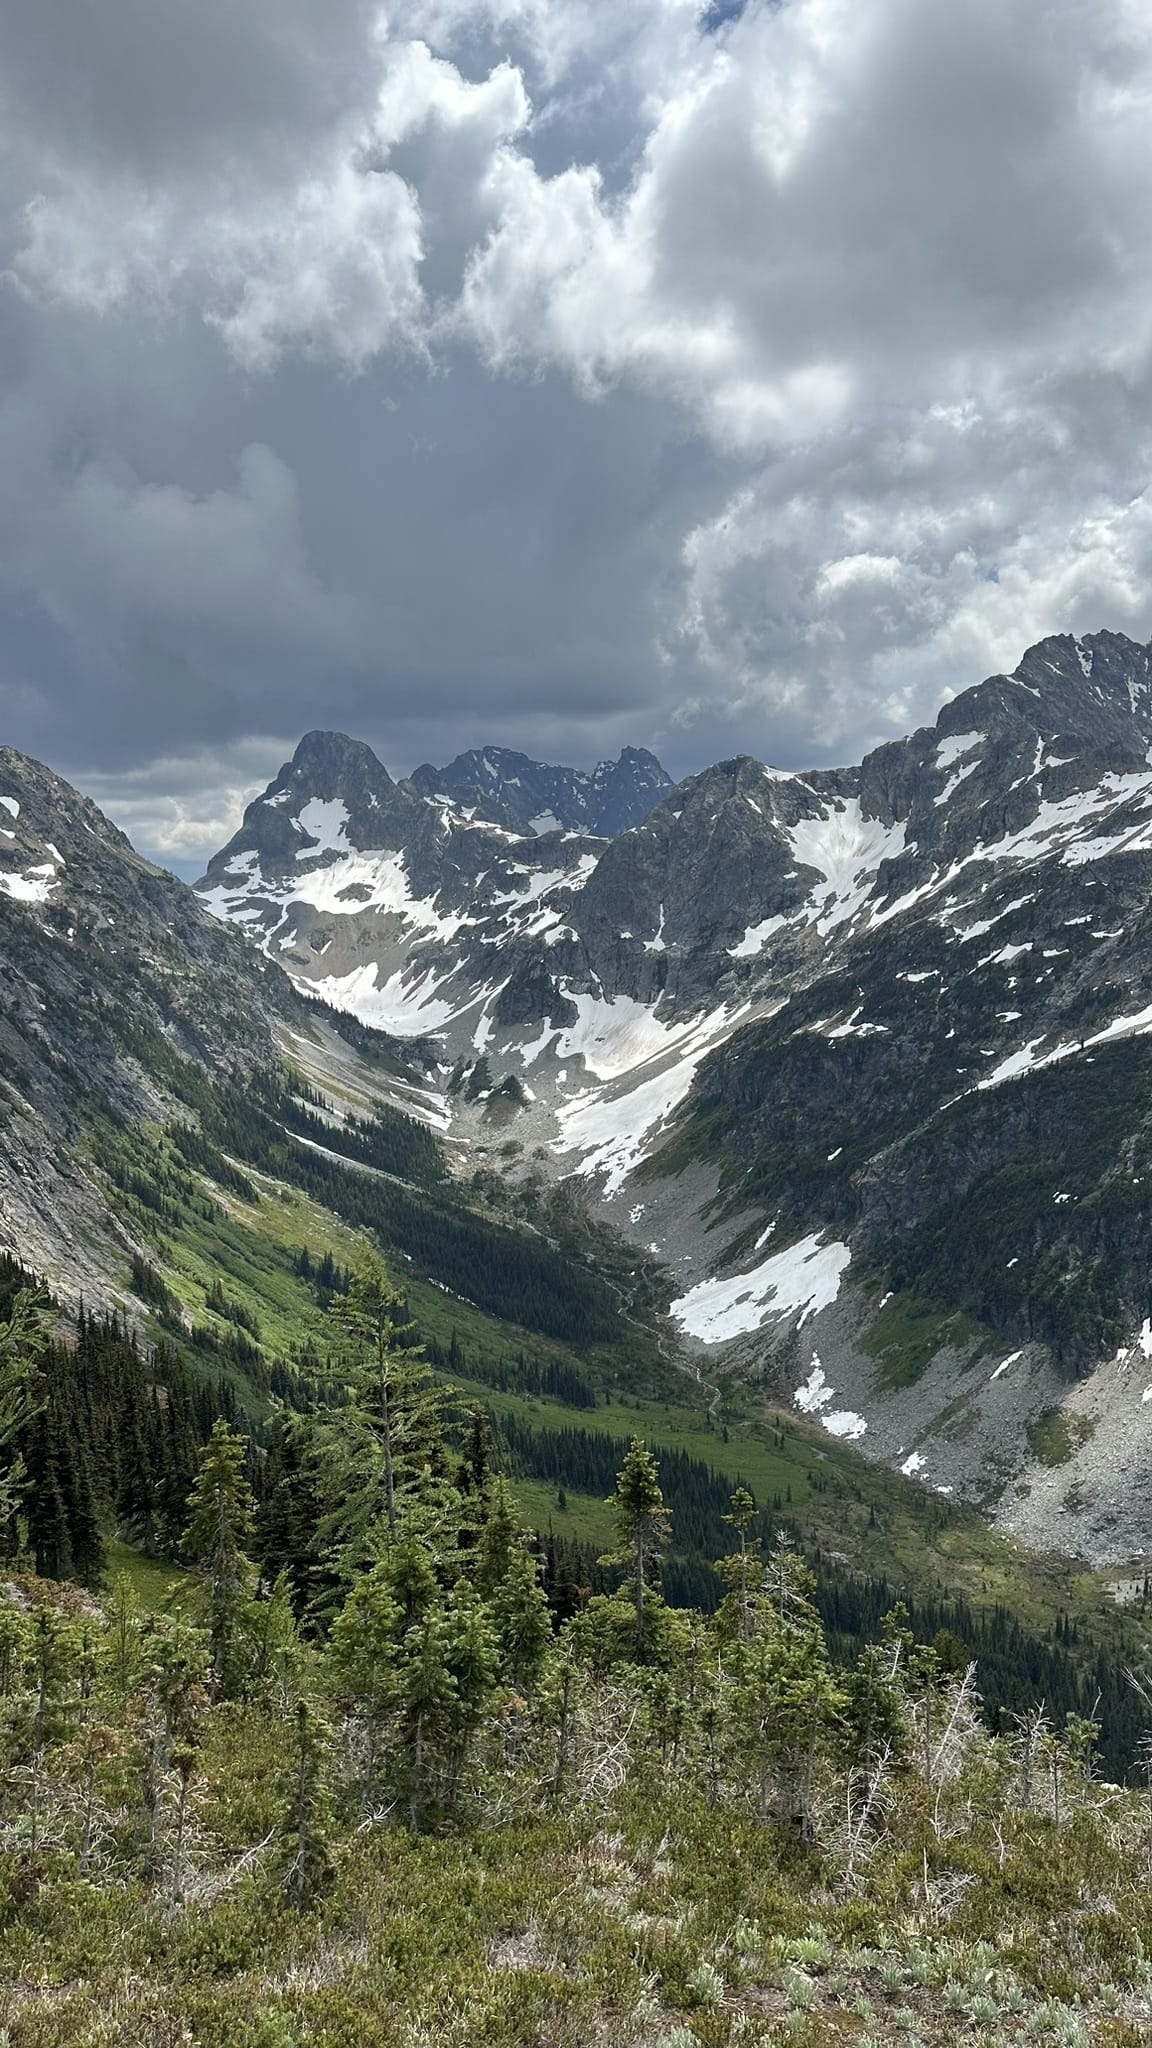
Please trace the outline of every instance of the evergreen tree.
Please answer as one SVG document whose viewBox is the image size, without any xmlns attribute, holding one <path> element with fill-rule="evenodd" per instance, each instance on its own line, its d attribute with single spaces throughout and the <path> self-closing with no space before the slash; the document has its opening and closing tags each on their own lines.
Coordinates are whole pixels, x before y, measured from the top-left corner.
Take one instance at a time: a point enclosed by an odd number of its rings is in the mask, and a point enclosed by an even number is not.
<svg viewBox="0 0 1152 2048">
<path fill-rule="evenodd" d="M 241 1616 L 256 1579 L 246 1548 L 254 1533 L 252 1496 L 245 1477 L 245 1441 L 220 1418 L 203 1453 L 188 1502 L 189 1516 L 182 1546 L 186 1555 L 198 1568 L 206 1588 L 212 1670 L 217 1688 L 228 1693 L 238 1683 L 238 1656 Z"/>
<path fill-rule="evenodd" d="M 656 1602 L 661 1560 L 670 1537 L 670 1515 L 665 1504 L 655 1459 L 638 1437 L 633 1439 L 618 1478 L 616 1490 L 608 1503 L 614 1511 L 619 1547 L 601 1559 L 602 1564 L 624 1567 L 635 1617 L 635 1652 L 639 1661 L 644 1661 L 650 1612 Z"/>
<path fill-rule="evenodd" d="M 718 1561 L 715 1569 L 730 1587 L 729 1595 L 721 1610 L 722 1623 L 731 1622 L 743 1642 L 751 1640 L 755 1627 L 754 1605 L 756 1592 L 763 1575 L 760 1540 L 749 1535 L 756 1516 L 755 1501 L 746 1487 L 738 1487 L 732 1494 L 730 1512 L 722 1519 L 736 1532 L 738 1547 L 734 1553 Z"/>
<path fill-rule="evenodd" d="M 846 1681 L 846 1720 L 850 1733 L 853 1761 L 869 1775 L 884 1761 L 899 1765 L 907 1760 L 910 1730 L 906 1701 L 896 1675 L 891 1654 L 883 1645 L 867 1644 Z"/>
<path fill-rule="evenodd" d="M 99 1521 L 92 1481 L 90 1459 L 83 1439 L 75 1445 L 74 1454 L 65 1467 L 67 1490 L 66 1506 L 68 1518 L 71 1555 L 71 1574 L 79 1584 L 91 1588 L 99 1585 L 106 1569 L 107 1557 Z"/>
<path fill-rule="evenodd" d="M 488 1489 L 492 1458 L 492 1435 L 491 1424 L 486 1410 L 479 1406 L 473 1406 L 469 1411 L 468 1429 L 457 1479 L 458 1488 L 463 1493 L 474 1493 L 483 1499 Z"/>
<path fill-rule="evenodd" d="M 400 1319 L 404 1309 L 403 1297 L 392 1287 L 380 1259 L 370 1253 L 352 1281 L 348 1293 L 335 1304 L 333 1314 L 353 1350 L 356 1392 L 367 1393 L 375 1412 L 383 1464 L 385 1513 L 390 1537 L 395 1539 L 397 1528 L 396 1484 L 398 1384 L 409 1362 L 400 1358 L 397 1339 L 404 1326 Z"/>
<path fill-rule="evenodd" d="M 145 1434 L 145 1412 L 140 1404 L 133 1404 L 127 1418 L 127 1436 L 122 1463 L 122 1476 L 116 1497 L 116 1512 L 125 1532 L 149 1558 L 155 1556 L 158 1549 L 158 1534 L 156 1513 L 157 1482 L 154 1458 Z"/>
<path fill-rule="evenodd" d="M 812 1794 L 818 1764 L 843 1727 L 845 1700 L 831 1669 L 824 1632 L 814 1603 L 815 1581 L 794 1552 L 778 1552 L 765 1576 L 765 1589 L 755 1601 L 753 1634 L 734 1648 L 732 1665 L 731 1736 L 734 1762 L 752 1776 L 759 1819 L 767 1820 L 773 1811 L 807 1836 L 811 1827 Z"/>
<path fill-rule="evenodd" d="M 527 1536 L 516 1515 L 505 1483 L 496 1481 L 489 1515 L 480 1539 L 476 1573 L 476 1590 L 488 1603 L 498 1643 L 500 1677 L 517 1692 L 528 1691 L 540 1675 L 552 1634 L 547 1597 L 541 1584 L 539 1566 L 529 1546 Z"/>
<path fill-rule="evenodd" d="M 463 1582 L 444 1588 L 428 1545 L 412 1535 L 402 1539 L 378 1566 L 359 1580 L 335 1624 L 332 1637 L 333 1667 L 369 1726 L 370 1790 L 376 1787 L 384 1770 L 414 1829 L 433 1813 L 453 1806 L 473 1738 L 495 1692 L 500 1649 L 489 1610 L 474 1589 Z"/>
<path fill-rule="evenodd" d="M 44 1317 L 46 1305 L 45 1296 L 32 1289 L 22 1288 L 15 1295 L 6 1320 L 0 1324 L 0 1521 L 8 1521 L 21 1501 L 26 1473 L 18 1442 L 41 1404 L 40 1362 L 45 1345 Z"/>
<path fill-rule="evenodd" d="M 324 1602 L 336 1582 L 318 1533 L 325 1514 L 319 1444 L 311 1415 L 279 1413 L 273 1425 L 267 1453 L 264 1490 L 256 1515 L 255 1553 L 268 1576 L 286 1575 L 296 1616 L 302 1618 Z"/>
<path fill-rule="evenodd" d="M 62 1581 L 72 1573 L 72 1555 L 68 1510 L 68 1492 L 72 1490 L 70 1466 L 73 1451 L 56 1402 L 52 1401 L 37 1414 L 25 1438 L 26 1452 L 21 1464 L 26 1480 L 28 1539 L 39 1576 Z"/>
<path fill-rule="evenodd" d="M 299 1696 L 290 1721 L 291 1739 L 281 1851 L 284 1865 L 283 1889 L 290 1905 L 299 1910 L 307 1909 L 328 1887 L 334 1875 L 326 1841 L 331 1815 L 328 1791 L 329 1731 L 312 1702 Z"/>
<path fill-rule="evenodd" d="M 404 1298 L 393 1288 L 378 1257 L 369 1254 L 345 1294 L 334 1299 L 330 1312 L 342 1336 L 344 1405 L 313 1419 L 327 1507 L 317 1533 L 338 1578 L 347 1584 L 411 1526 L 433 1536 L 459 1524 L 459 1493 L 451 1482 L 445 1430 L 446 1389 L 436 1383 L 419 1346 L 406 1340 L 412 1335 Z"/>
</svg>

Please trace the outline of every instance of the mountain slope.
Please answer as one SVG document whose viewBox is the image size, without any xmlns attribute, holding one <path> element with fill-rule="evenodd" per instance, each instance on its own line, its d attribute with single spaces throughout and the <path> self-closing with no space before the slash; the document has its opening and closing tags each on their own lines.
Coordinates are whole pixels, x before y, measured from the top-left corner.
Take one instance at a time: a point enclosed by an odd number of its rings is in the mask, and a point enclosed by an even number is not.
<svg viewBox="0 0 1152 2048">
<path fill-rule="evenodd" d="M 289 983 L 273 966 L 204 914 L 191 891 L 142 859 L 96 807 L 39 764 L 5 747 L 0 755 L 0 1242 L 75 1293 L 121 1279 L 131 1245 L 85 1155 L 96 1119 L 142 1120 L 163 1114 L 171 1099 L 173 1076 L 185 1063 L 219 1079 L 239 1079 L 273 1057 L 275 1024 L 301 1007 Z"/>
<path fill-rule="evenodd" d="M 148 1255 L 149 1234 L 167 1214 L 186 1167 L 222 1171 L 215 1139 L 245 1154 L 280 1149 L 333 1180 L 342 1159 L 386 1176 L 397 1233 L 420 1240 L 419 1215 L 432 1204 L 441 1216 L 427 1262 L 434 1272 L 468 1229 L 494 1260 L 501 1245 L 517 1273 L 541 1262 L 545 1247 L 535 1239 L 520 1252 L 517 1232 L 483 1225 L 453 1190 L 436 1141 L 403 1111 L 436 1102 L 421 1055 L 304 1000 L 279 968 L 206 911 L 192 889 L 144 861 L 97 809 L 46 768 L 8 749 L 0 751 L 0 1056 L 0 1246 L 46 1276 L 63 1299 L 126 1300 L 130 1263 Z M 299 1095 L 284 1060 L 321 1060 L 338 1108 L 318 1115 Z M 562 1299 L 568 1276 L 561 1258 L 549 1285 Z M 601 1324 L 612 1305 L 604 1294 Z"/>
<path fill-rule="evenodd" d="M 519 836 L 443 807 L 439 818 L 324 842 L 290 867 L 243 846 L 212 864 L 207 901 L 249 928 L 304 986 L 409 1033 L 434 1032 L 440 1061 L 440 1120 L 459 1142 L 490 1147 L 499 1131 L 511 1160 L 583 1177 L 617 1219 L 672 1267 L 681 1330 L 723 1366 L 759 1372 L 831 1428 L 931 1484 L 975 1496 L 1015 1526 L 1104 1555 L 1125 1555 L 1152 1535 L 1135 1476 L 1143 1452 L 1141 1360 L 1152 1347 L 1152 1246 L 1146 1213 L 1146 1033 L 1152 1025 L 1152 669 L 1148 649 L 1105 633 L 1040 642 L 1010 676 L 993 677 L 950 702 L 932 725 L 846 769 L 787 775 L 746 758 L 720 764 L 671 791 L 639 824 L 608 842 Z"/>
<path fill-rule="evenodd" d="M 39 765 L 7 752 L 0 759 L 0 974 L 5 992 L 0 1162 L 1 1242 L 50 1277 L 65 1303 L 119 1304 L 213 1402 L 261 1436 L 272 1391 L 290 1402 L 311 1397 L 327 1346 L 324 1264 L 354 1262 L 367 1230 L 381 1243 L 436 1363 L 493 1415 L 518 1495 L 533 1522 L 595 1558 L 608 1541 L 603 1502 L 631 1432 L 641 1430 L 660 1451 L 676 1526 L 667 1586 L 675 1599 L 715 1597 L 709 1559 L 727 1540 L 720 1518 L 731 1486 L 741 1479 L 806 1542 L 850 1559 L 851 1585 L 880 1600 L 886 1573 L 917 1597 L 1005 1601 L 1043 1632 L 1071 1605 L 1089 1615 L 1097 1590 L 1058 1563 L 1039 1575 L 960 1504 L 935 1500 L 888 1471 L 862 1469 L 855 1445 L 822 1434 L 822 1411 L 780 1419 L 753 1373 L 716 1391 L 723 1351 L 697 1365 L 661 1314 L 677 1283 L 582 1209 L 596 1177 L 556 1187 L 517 1131 L 548 1127 L 549 1103 L 481 1084 L 477 1065 L 446 1075 L 443 1049 L 399 1044 L 305 998 L 241 933 L 220 926 L 182 884 L 148 866 L 93 807 Z M 665 1025 L 652 1004 L 572 999 L 551 1038 L 582 1043 L 570 1059 L 574 1097 L 593 1110 L 604 1089 L 617 1085 L 634 1120 L 637 1072 L 660 1062 L 665 1033 L 685 1068 L 701 1057 L 706 1035 L 688 1012 Z M 306 775 L 337 777 L 352 802 L 295 789 L 292 802 L 382 812 L 393 800 L 377 763 L 319 745 Z M 653 1219 L 663 1197 L 656 1182 L 628 1190 L 637 1225 L 669 1251 L 678 1229 L 702 1267 L 711 1241 L 683 1190 L 703 1170 L 691 1163 L 676 1177 L 667 1230 Z M 312 832 L 300 867 L 307 871 L 325 835 Z M 449 1121 L 447 1145 L 427 1126 Z"/>
</svg>

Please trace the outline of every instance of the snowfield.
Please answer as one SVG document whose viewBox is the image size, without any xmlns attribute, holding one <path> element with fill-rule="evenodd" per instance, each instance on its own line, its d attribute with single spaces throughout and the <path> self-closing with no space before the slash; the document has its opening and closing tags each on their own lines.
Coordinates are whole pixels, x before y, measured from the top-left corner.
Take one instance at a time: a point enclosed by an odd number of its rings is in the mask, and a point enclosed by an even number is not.
<svg viewBox="0 0 1152 2048">
<path fill-rule="evenodd" d="M 818 819 L 802 819 L 785 831 L 798 865 L 818 871 L 825 881 L 811 892 L 807 915 L 822 935 L 856 915 L 870 894 L 880 863 L 905 851 L 905 826 L 901 823 L 886 828 L 880 821 L 864 818 L 859 800 L 850 797 Z"/>
<path fill-rule="evenodd" d="M 701 1060 L 711 1048 L 725 1038 L 748 1006 L 732 1011 L 721 1008 L 674 1031 L 659 1025 L 663 1040 L 657 1052 L 634 1066 L 626 1065 L 613 1080 L 558 1107 L 560 1135 L 553 1143 L 553 1151 L 583 1153 L 577 1170 L 582 1177 L 604 1174 L 604 1195 L 616 1194 L 668 1117 L 686 1096 Z M 573 1051 L 564 1038 L 558 1049 L 567 1060 Z M 616 1040 L 617 1057 L 629 1026 L 622 1023 L 622 1036 Z M 641 1040 L 644 1035 L 635 1019 L 630 1020 Z M 530 1054 L 534 1059 L 543 1047 L 537 1043 Z M 609 1057 L 603 1049 L 598 1056 L 603 1060 Z"/>
<path fill-rule="evenodd" d="M 30 868 L 24 873 L 0 873 L 0 893 L 15 901 L 27 903 L 42 903 L 47 902 L 58 879 L 53 864 L 47 863 Z"/>
<path fill-rule="evenodd" d="M 836 1300 L 851 1256 L 848 1246 L 835 1240 L 825 1245 L 815 1233 L 771 1256 L 748 1273 L 702 1281 L 673 1303 L 670 1312 L 686 1334 L 712 1345 L 758 1329 L 768 1320 L 798 1314 L 800 1325 Z"/>
<path fill-rule="evenodd" d="M 868 1430 L 866 1420 L 853 1410 L 830 1410 L 830 1405 L 835 1397 L 835 1390 L 828 1382 L 818 1354 L 813 1351 L 810 1376 L 793 1394 L 793 1404 L 800 1412 L 815 1415 L 828 1433 L 848 1441 L 857 1440 Z"/>
</svg>

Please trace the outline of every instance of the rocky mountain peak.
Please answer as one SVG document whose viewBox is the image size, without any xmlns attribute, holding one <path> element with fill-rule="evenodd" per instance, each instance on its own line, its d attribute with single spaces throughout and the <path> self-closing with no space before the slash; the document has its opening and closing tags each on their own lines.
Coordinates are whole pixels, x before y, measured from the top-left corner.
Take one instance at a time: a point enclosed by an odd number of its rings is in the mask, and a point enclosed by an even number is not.
<svg viewBox="0 0 1152 2048">
<path fill-rule="evenodd" d="M 615 761 L 601 761 L 592 772 L 538 762 L 517 751 L 497 746 L 466 751 L 440 769 L 424 764 L 411 777 L 412 786 L 427 795 L 441 795 L 469 808 L 475 815 L 539 837 L 559 830 L 609 838 L 637 826 L 673 784 L 659 762 L 647 749 L 626 747 Z"/>
<path fill-rule="evenodd" d="M 678 1284 L 672 1314 L 694 1343 L 744 1346 L 757 1371 L 774 1356 L 788 1399 L 924 1482 L 984 1495 L 1008 1400 L 1024 1447 L 1031 1421 L 1063 1401 L 1061 1375 L 1095 1372 L 1123 1357 L 1152 1361 L 1152 1116 L 1152 665 L 1148 650 L 1119 635 L 1055 636 L 947 704 L 935 722 L 843 769 L 787 773 L 740 755 L 670 788 L 655 759 L 637 747 L 585 773 L 489 747 L 394 783 L 369 749 L 341 735 L 309 734 L 212 867 L 202 902 L 245 932 L 308 993 L 432 1049 L 412 1106 L 463 1147 L 508 1129 L 507 1153 L 591 1182 L 611 1215 L 664 1257 Z M 32 795 L 0 754 L 1 865 L 29 879 L 53 856 Z M 46 875 L 42 910 L 0 909 L 35 926 L 49 963 L 84 937 L 64 887 Z M 930 1364 L 910 1385 L 877 1371 L 894 1325 L 919 1328 L 927 1304 L 936 1314 Z M 1143 1364 L 1116 1431 L 1146 1419 Z M 123 910 L 117 905 L 100 973 L 119 969 Z M 155 923 L 141 921 L 138 954 L 164 955 Z M 952 1431 L 958 1370 L 973 1420 Z M 22 1029 L 36 1031 L 43 996 L 30 993 Z M 67 910 L 59 941 L 43 928 Z"/>
<path fill-rule="evenodd" d="M 1029 648 L 1011 675 L 996 675 L 951 700 L 941 711 L 935 729 L 944 736 L 979 727 L 996 738 L 1025 723 L 1046 737 L 1067 739 L 1099 751 L 1117 747 L 1133 749 L 1142 755 L 1152 735 L 1152 659 L 1149 648 L 1116 633 L 1104 631 L 1077 638 L 1069 634 L 1050 636 Z"/>
<path fill-rule="evenodd" d="M 235 876 L 296 874 L 301 864 L 363 849 L 396 850 L 408 844 L 432 823 L 420 798 L 406 786 L 395 782 L 369 745 L 338 732 L 318 730 L 307 733 L 266 790 L 247 807 L 240 830 L 210 863 L 205 882 L 217 885 Z"/>
<path fill-rule="evenodd" d="M 309 794 L 326 799 L 355 795 L 361 789 L 379 792 L 394 787 L 393 780 L 370 746 L 341 732 L 313 730 L 302 737 L 289 763 L 285 764 L 271 788 L 275 791 L 282 787 L 307 788 Z"/>
</svg>

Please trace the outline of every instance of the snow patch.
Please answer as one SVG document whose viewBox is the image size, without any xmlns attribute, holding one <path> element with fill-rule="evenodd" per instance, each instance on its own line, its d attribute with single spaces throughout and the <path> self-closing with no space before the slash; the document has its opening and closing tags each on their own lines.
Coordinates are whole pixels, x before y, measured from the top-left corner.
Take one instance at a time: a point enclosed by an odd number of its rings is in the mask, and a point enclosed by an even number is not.
<svg viewBox="0 0 1152 2048">
<path fill-rule="evenodd" d="M 298 827 L 316 844 L 297 849 L 295 858 L 301 860 L 326 852 L 346 852 L 349 847 L 346 830 L 349 820 L 346 806 L 339 800 L 312 798 L 302 807 L 297 820 Z"/>
<path fill-rule="evenodd" d="M 1022 898 L 1014 899 L 984 919 L 979 920 L 965 928 L 956 927 L 956 936 L 961 943 L 967 943 L 976 938 L 984 936 L 995 924 L 1015 911 L 1024 907 L 1035 899 L 1030 894 Z"/>
<path fill-rule="evenodd" d="M 813 1233 L 770 1257 L 748 1273 L 703 1281 L 672 1304 L 671 1313 L 686 1333 L 708 1343 L 717 1343 L 760 1328 L 768 1318 L 798 1314 L 800 1325 L 835 1301 L 851 1257 L 848 1246 L 835 1240 L 825 1245 L 818 1233 Z"/>
<path fill-rule="evenodd" d="M 39 903 L 46 902 L 56 884 L 55 870 L 50 863 L 29 869 L 25 874 L 12 874 L 0 872 L 0 893 L 15 901 L 29 903 Z"/>
<path fill-rule="evenodd" d="M 1024 954 L 1033 950 L 1033 941 L 1028 941 L 1013 945 L 1007 944 L 995 953 L 981 959 L 978 963 L 980 968 L 992 964 L 1010 964 Z"/>
<path fill-rule="evenodd" d="M 1118 1017 L 1099 1031 L 1083 1039 L 1059 1044 L 1046 1054 L 1036 1057 L 1035 1048 L 1044 1042 L 1042 1038 L 1033 1039 L 1003 1062 L 977 1085 L 982 1089 L 986 1089 L 1023 1074 L 1039 1071 L 1074 1055 L 1086 1053 L 1092 1048 L 1117 1042 L 1128 1037 L 1152 1034 L 1152 1004 L 1143 1010 Z M 1070 1199 L 1058 1196 L 1054 1199 Z"/>
<path fill-rule="evenodd" d="M 727 949 L 731 958 L 755 958 L 762 950 L 769 937 L 789 921 L 787 917 L 776 914 L 746 928 L 742 939 L 735 945 Z"/>
<path fill-rule="evenodd" d="M 665 905 L 660 903 L 658 926 L 653 938 L 644 942 L 644 951 L 652 953 L 662 953 L 666 951 L 666 943 L 663 936 L 665 925 Z"/>
<path fill-rule="evenodd" d="M 834 1399 L 834 1389 L 828 1384 L 824 1370 L 817 1354 L 813 1353 L 811 1370 L 808 1378 L 793 1394 L 793 1404 L 803 1413 L 817 1413 Z"/>
<path fill-rule="evenodd" d="M 441 982 L 431 970 L 407 979 L 405 970 L 397 970 L 382 984 L 378 984 L 379 964 L 371 962 L 342 976 L 329 976 L 313 982 L 300 982 L 302 992 L 315 995 L 332 1006 L 353 1012 L 364 1022 L 400 1036 L 419 1036 L 438 1029 L 459 1013 L 457 1007 L 436 995 Z"/>
<path fill-rule="evenodd" d="M 978 759 L 960 767 L 949 779 L 934 800 L 934 806 L 939 807 L 947 804 L 957 788 L 982 765 Z"/>
<path fill-rule="evenodd" d="M 826 1034 L 831 1041 L 854 1036 L 862 1037 L 889 1033 L 889 1027 L 869 1022 L 859 1023 L 860 1011 L 859 1006 L 847 1021 L 828 1030 Z"/>
<path fill-rule="evenodd" d="M 598 997 L 586 992 L 574 993 L 562 983 L 561 992 L 577 1007 L 578 1017 L 574 1024 L 563 1028 L 556 1048 L 558 1058 L 582 1057 L 588 1072 L 601 1081 L 621 1076 L 674 1046 L 680 1033 L 656 1019 L 653 1008 L 621 993 L 613 998 Z"/>
<path fill-rule="evenodd" d="M 748 1005 L 732 1011 L 721 1008 L 672 1031 L 660 1025 L 661 1039 L 655 1051 L 634 1061 L 622 1058 L 629 1018 L 622 1019 L 621 1037 L 614 1044 L 601 1040 L 594 1053 L 604 1077 L 598 1086 L 556 1109 L 561 1135 L 552 1143 L 556 1152 L 577 1151 L 584 1155 L 577 1170 L 582 1177 L 605 1174 L 604 1195 L 616 1194 L 656 1133 L 688 1093 L 698 1065 L 708 1050 L 727 1035 Z M 556 1055 L 566 1059 L 582 1048 L 572 1042 L 587 1019 L 559 1034 L 548 1024 L 541 1042 L 524 1050 L 524 1064 L 539 1056 L 548 1037 L 557 1035 Z M 567 1078 L 566 1066 L 556 1076 L 560 1082 Z M 638 1041 L 644 1045 L 644 1032 L 637 1026 Z M 592 1064 L 585 1051 L 585 1067 Z"/>
<path fill-rule="evenodd" d="M 851 919 L 865 902 L 881 863 L 902 853 L 907 842 L 903 823 L 885 826 L 881 821 L 864 817 L 859 799 L 850 797 L 816 819 L 802 819 L 785 831 L 798 865 L 816 870 L 825 880 L 810 893 L 807 917 L 822 934 Z"/>
<path fill-rule="evenodd" d="M 951 766 L 956 761 L 979 746 L 984 744 L 987 736 L 978 730 L 950 736 L 938 742 L 935 751 L 937 767 L 942 770 Z"/>
<path fill-rule="evenodd" d="M 841 1410 L 822 1417 L 821 1422 L 826 1431 L 834 1436 L 847 1440 L 857 1440 L 866 1433 L 867 1425 L 865 1418 L 854 1411 Z"/>
<path fill-rule="evenodd" d="M 288 902 L 305 902 L 321 913 L 355 915 L 369 911 L 397 916 L 413 931 L 425 932 L 443 941 L 452 937 L 467 920 L 462 914 L 440 912 L 434 900 L 413 896 L 402 853 L 351 853 L 343 860 L 314 870 L 294 880 L 286 894 Z"/>
</svg>

